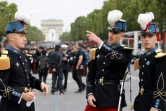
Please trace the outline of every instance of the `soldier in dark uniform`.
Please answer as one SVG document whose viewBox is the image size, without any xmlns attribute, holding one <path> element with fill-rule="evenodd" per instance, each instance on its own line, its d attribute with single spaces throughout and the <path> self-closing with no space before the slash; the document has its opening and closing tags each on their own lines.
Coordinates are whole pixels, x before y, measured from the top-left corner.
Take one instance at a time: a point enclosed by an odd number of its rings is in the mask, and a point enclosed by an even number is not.
<svg viewBox="0 0 166 111">
<path fill-rule="evenodd" d="M 44 92 L 45 96 L 48 92 L 48 88 L 47 85 L 43 82 L 42 82 L 31 75 L 30 70 L 30 65 L 28 61 L 28 57 L 23 53 L 20 50 L 25 47 L 26 41 L 26 33 L 23 21 L 22 19 L 22 22 L 16 21 L 18 22 L 10 22 L 7 24 L 6 31 L 8 42 L 9 43 L 6 49 L 2 53 L 0 59 L 0 95 L 2 96 L 0 104 L 0 111 L 35 111 L 34 104 L 33 100 L 35 99 L 35 95 L 36 95 L 32 90 L 32 88 L 34 88 Z"/>
<path fill-rule="evenodd" d="M 132 55 L 132 50 L 129 48 L 120 45 L 120 40 L 124 37 L 124 33 L 126 29 L 127 25 L 125 20 L 118 18 L 116 20 L 112 20 L 112 18 L 116 18 L 119 14 L 120 13 L 121 15 L 122 11 L 114 10 L 108 13 L 108 20 L 110 24 L 108 35 L 108 40 L 109 44 L 104 43 L 100 38 L 96 36 L 93 32 L 87 31 L 87 36 L 90 41 L 93 41 L 97 43 L 98 47 L 95 51 L 95 49 L 91 49 L 90 52 L 91 61 L 90 62 L 90 68 L 87 77 L 87 94 L 86 94 L 88 101 L 88 103 L 85 109 L 85 111 L 116 111 L 118 110 L 118 106 L 120 93 L 120 82 L 125 74 L 125 72 L 127 68 L 127 66 L 131 59 Z M 121 106 L 122 108 L 126 106 L 125 95 L 123 91 L 122 98 L 122 102 Z"/>
<path fill-rule="evenodd" d="M 159 50 L 155 47 L 156 39 L 157 41 L 156 32 L 156 25 L 151 23 L 152 19 L 154 19 L 154 17 L 153 13 L 149 12 L 151 13 L 140 14 L 138 18 L 138 22 L 141 26 L 141 33 L 142 37 L 141 38 L 143 47 L 145 48 L 145 53 L 139 58 L 139 62 L 134 62 L 136 66 L 136 63 L 139 63 L 139 71 L 140 69 L 139 76 L 140 80 L 139 85 L 139 93 L 135 99 L 134 106 L 134 110 L 137 111 L 166 111 L 165 102 L 166 104 L 166 88 L 165 84 L 166 76 L 165 64 L 166 64 L 165 60 L 166 60 L 165 54 L 161 53 L 161 50 Z"/>
</svg>

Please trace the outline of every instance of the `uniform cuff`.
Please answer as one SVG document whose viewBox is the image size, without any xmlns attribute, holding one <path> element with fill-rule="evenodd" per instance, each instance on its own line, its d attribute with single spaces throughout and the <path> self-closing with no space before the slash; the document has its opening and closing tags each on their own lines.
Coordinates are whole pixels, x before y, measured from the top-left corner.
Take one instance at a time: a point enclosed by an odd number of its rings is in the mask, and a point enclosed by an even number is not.
<svg viewBox="0 0 166 111">
<path fill-rule="evenodd" d="M 104 42 L 102 42 L 98 48 L 101 49 L 102 46 Z"/>
<path fill-rule="evenodd" d="M 158 109 L 160 105 L 160 101 L 162 100 L 158 99 L 154 99 L 152 103 L 152 107 Z"/>
<path fill-rule="evenodd" d="M 41 81 L 37 79 L 35 79 L 33 83 L 33 87 L 36 89 L 41 90 L 39 91 L 43 91 L 41 88 Z"/>
<path fill-rule="evenodd" d="M 93 94 L 94 91 L 94 87 L 92 86 L 87 86 L 86 92 L 87 91 L 86 96 L 87 98 L 89 94 Z"/>
</svg>

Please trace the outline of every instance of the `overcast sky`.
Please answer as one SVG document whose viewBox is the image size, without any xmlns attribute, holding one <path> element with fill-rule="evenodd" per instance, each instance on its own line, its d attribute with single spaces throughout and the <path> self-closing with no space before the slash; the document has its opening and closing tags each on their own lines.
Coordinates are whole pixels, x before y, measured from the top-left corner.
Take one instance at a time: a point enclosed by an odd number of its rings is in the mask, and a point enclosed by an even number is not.
<svg viewBox="0 0 166 111">
<path fill-rule="evenodd" d="M 82 16 L 82 15 L 86 16 L 87 14 L 91 12 L 95 9 L 101 9 L 103 5 L 103 1 L 105 0 L 8 0 L 9 3 L 16 3 L 18 8 L 18 10 L 23 10 L 31 14 L 31 25 L 36 26 L 41 29 L 40 22 L 41 24 L 41 20 L 54 19 L 63 20 L 64 22 L 64 31 L 69 31 L 70 29 L 70 23 L 74 22 L 74 21 L 78 16 Z"/>
</svg>

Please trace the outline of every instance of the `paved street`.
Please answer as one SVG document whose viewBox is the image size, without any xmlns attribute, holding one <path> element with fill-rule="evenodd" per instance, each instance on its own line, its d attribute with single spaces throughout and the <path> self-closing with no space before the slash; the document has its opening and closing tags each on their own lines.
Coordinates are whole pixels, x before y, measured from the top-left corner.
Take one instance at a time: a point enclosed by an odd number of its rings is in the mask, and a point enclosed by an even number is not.
<svg viewBox="0 0 166 111">
<path fill-rule="evenodd" d="M 37 95 L 36 97 L 37 97 L 35 101 L 36 107 L 36 111 L 84 111 L 84 109 L 86 105 L 85 90 L 83 93 L 79 94 L 74 93 L 77 89 L 78 88 L 75 82 L 72 78 L 71 73 L 69 73 L 69 77 L 68 86 L 67 92 L 63 95 L 59 95 L 59 93 L 58 92 L 53 95 L 50 93 L 49 92 L 48 96 L 44 97 L 40 92 L 36 91 Z M 132 98 L 133 102 L 134 100 L 134 99 L 138 92 L 138 80 L 139 82 L 138 75 L 138 71 L 133 71 L 133 70 L 131 71 L 132 75 L 132 95 L 133 93 Z M 130 89 L 130 85 L 128 81 L 127 83 L 125 83 L 126 94 L 126 98 L 128 106 L 126 108 L 125 107 L 123 111 L 129 111 L 129 102 L 130 104 L 129 97 L 130 97 L 129 93 Z M 47 83 L 50 89 L 51 85 L 51 74 L 48 75 Z M 83 80 L 85 84 L 85 77 L 83 77 Z M 131 65 L 131 69 L 133 69 L 133 65 Z M 33 74 L 37 77 L 38 77 L 37 74 Z"/>
</svg>

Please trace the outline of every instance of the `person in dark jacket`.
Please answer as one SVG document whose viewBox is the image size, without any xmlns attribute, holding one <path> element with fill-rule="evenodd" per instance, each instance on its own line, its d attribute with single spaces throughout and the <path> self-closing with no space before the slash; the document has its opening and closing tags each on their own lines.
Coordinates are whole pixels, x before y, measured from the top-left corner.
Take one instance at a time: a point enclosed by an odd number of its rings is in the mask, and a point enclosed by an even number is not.
<svg viewBox="0 0 166 111">
<path fill-rule="evenodd" d="M 30 70 L 30 65 L 28 61 L 28 57 L 23 52 L 22 54 L 21 49 L 25 47 L 26 41 L 26 31 L 24 25 L 26 25 L 22 22 L 19 21 L 15 22 L 10 22 L 7 24 L 6 31 L 8 42 L 9 43 L 6 49 L 2 53 L 0 59 L 0 95 L 2 96 L 0 104 L 0 111 L 35 111 L 34 102 L 35 98 L 35 94 L 32 89 L 34 88 L 44 92 L 45 96 L 48 92 L 48 88 L 46 84 L 38 79 L 37 79 L 31 75 Z M 20 20 L 23 21 L 25 20 Z"/>
<path fill-rule="evenodd" d="M 76 47 L 78 51 L 76 54 L 76 59 L 75 57 L 76 63 L 75 65 L 74 63 L 73 72 L 73 78 L 76 82 L 78 86 L 79 89 L 76 91 L 74 92 L 76 93 L 80 93 L 84 91 L 85 89 L 85 85 L 82 80 L 82 76 L 84 69 L 84 63 L 85 57 L 83 49 L 83 45 L 81 41 L 77 41 L 79 42 L 76 42 Z"/>
<path fill-rule="evenodd" d="M 132 49 L 120 45 L 120 40 L 124 37 L 124 33 L 126 29 L 127 23 L 126 25 L 126 21 L 118 18 L 122 16 L 122 12 L 118 10 L 114 10 L 108 13 L 108 21 L 110 24 L 108 35 L 108 39 L 109 45 L 103 42 L 100 38 L 96 36 L 93 32 L 87 31 L 87 36 L 90 41 L 93 41 L 97 43 L 98 48 L 96 49 L 91 49 L 90 51 L 91 55 L 90 67 L 89 71 L 87 75 L 87 91 L 86 95 L 88 103 L 85 109 L 85 111 L 117 111 L 118 109 L 120 93 L 120 82 L 123 78 L 125 74 L 127 67 L 127 66 L 131 59 L 132 55 Z M 123 91 L 122 96 L 121 106 L 120 110 L 122 110 L 122 108 L 126 106 L 125 95 Z"/>
<path fill-rule="evenodd" d="M 145 49 L 145 53 L 135 62 L 135 65 L 139 66 L 139 71 L 140 69 L 139 76 L 140 81 L 139 84 L 139 92 L 135 99 L 134 106 L 134 110 L 137 111 L 166 111 L 166 82 L 165 84 L 166 78 L 166 68 L 165 70 L 166 62 L 166 54 L 161 52 L 162 51 L 158 49 L 155 47 L 156 39 L 157 41 L 156 32 L 156 25 L 150 22 L 154 19 L 154 16 L 152 12 L 148 12 L 150 13 L 140 14 L 138 18 L 138 23 L 140 24 L 141 28 L 141 38 L 142 44 Z"/>
<path fill-rule="evenodd" d="M 67 82 L 68 78 L 69 66 L 70 68 L 69 64 L 69 61 L 70 57 L 68 52 L 67 54 L 67 47 L 69 46 L 65 45 L 61 45 L 62 51 L 62 63 L 63 69 L 64 79 L 63 90 L 66 91 L 67 87 Z"/>
<path fill-rule="evenodd" d="M 58 76 L 57 88 L 60 92 L 60 95 L 64 94 L 63 89 L 62 82 L 63 78 L 63 74 L 62 61 L 62 56 L 61 49 L 60 45 L 56 45 L 55 47 L 55 51 L 51 53 L 49 60 L 49 65 L 51 69 L 52 73 L 52 85 L 51 90 L 52 88 L 51 93 L 54 94 L 56 89 L 56 87 L 55 89 L 57 78 Z"/>
<path fill-rule="evenodd" d="M 46 82 L 47 77 L 48 73 L 48 70 L 49 60 L 46 55 L 46 51 L 44 50 L 42 50 L 42 54 L 39 58 L 38 68 L 39 78 L 42 82 L 42 78 L 43 78 L 43 82 L 47 83 Z"/>
</svg>

